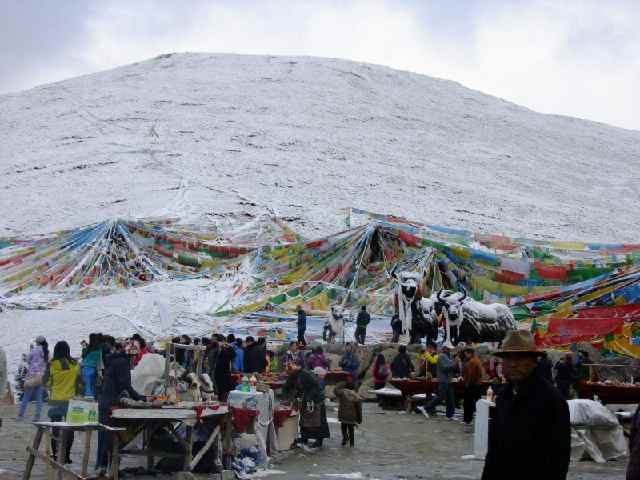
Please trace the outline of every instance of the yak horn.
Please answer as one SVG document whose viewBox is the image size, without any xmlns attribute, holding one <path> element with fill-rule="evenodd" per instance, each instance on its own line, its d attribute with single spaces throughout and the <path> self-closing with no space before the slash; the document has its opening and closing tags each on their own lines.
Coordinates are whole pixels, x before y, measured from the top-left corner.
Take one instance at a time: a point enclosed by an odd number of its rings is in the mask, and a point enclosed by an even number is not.
<svg viewBox="0 0 640 480">
<path fill-rule="evenodd" d="M 464 295 L 459 301 L 461 304 L 467 297 L 467 293 L 465 289 L 461 286 L 460 288 L 462 291 Z"/>
</svg>

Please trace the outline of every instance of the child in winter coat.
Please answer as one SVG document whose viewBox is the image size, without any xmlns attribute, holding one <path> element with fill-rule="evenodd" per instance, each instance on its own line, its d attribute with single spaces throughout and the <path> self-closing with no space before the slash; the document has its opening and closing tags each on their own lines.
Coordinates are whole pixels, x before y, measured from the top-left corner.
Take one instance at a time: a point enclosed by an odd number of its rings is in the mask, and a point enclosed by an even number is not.
<svg viewBox="0 0 640 480">
<path fill-rule="evenodd" d="M 339 402 L 338 415 L 338 419 L 341 423 L 342 439 L 342 445 L 346 447 L 347 441 L 352 448 L 355 440 L 355 424 L 362 424 L 362 405 L 360 396 L 354 391 L 353 378 L 349 376 L 347 382 L 340 382 L 335 389 L 335 395 Z"/>
</svg>

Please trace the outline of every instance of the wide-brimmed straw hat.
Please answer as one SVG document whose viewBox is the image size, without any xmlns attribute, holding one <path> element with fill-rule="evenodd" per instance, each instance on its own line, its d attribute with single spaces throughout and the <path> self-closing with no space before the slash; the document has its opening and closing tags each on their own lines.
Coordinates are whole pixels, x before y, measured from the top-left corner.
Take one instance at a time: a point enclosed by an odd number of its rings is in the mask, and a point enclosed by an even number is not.
<svg viewBox="0 0 640 480">
<path fill-rule="evenodd" d="M 513 330 L 508 332 L 502 344 L 502 348 L 494 353 L 494 355 L 502 357 L 517 354 L 540 354 L 536 346 L 533 335 L 528 330 Z"/>
</svg>

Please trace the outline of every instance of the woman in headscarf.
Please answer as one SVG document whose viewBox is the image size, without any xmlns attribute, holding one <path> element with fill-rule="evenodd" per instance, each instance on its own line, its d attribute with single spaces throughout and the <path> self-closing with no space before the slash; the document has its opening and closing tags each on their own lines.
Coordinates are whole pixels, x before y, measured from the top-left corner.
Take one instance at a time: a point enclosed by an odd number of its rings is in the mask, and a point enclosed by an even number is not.
<svg viewBox="0 0 640 480">
<path fill-rule="evenodd" d="M 31 350 L 28 356 L 28 368 L 24 386 L 24 390 L 18 416 L 18 422 L 23 420 L 30 401 L 36 399 L 36 411 L 34 417 L 34 421 L 40 421 L 43 405 L 44 388 L 43 383 L 44 376 L 49 356 L 48 345 L 44 336 L 38 336 L 35 341 L 35 345 Z"/>
<path fill-rule="evenodd" d="M 49 390 L 49 406 L 48 415 L 52 422 L 60 422 L 64 420 L 67 413 L 69 402 L 74 396 L 76 392 L 76 384 L 80 370 L 79 362 L 71 358 L 69 344 L 63 340 L 55 344 L 52 360 L 47 371 L 47 377 L 45 383 Z M 67 464 L 71 463 L 70 454 L 74 437 L 72 431 L 65 431 L 66 439 L 66 450 L 63 454 L 59 463 Z M 58 443 L 52 439 L 51 444 L 54 460 L 58 458 L 57 452 Z M 60 435 L 58 429 L 53 429 L 53 433 L 56 438 Z"/>
<path fill-rule="evenodd" d="M 310 439 L 315 439 L 313 447 L 321 447 L 324 439 L 330 437 L 330 433 L 327 421 L 324 393 L 315 375 L 307 369 L 294 371 L 290 374 L 283 388 L 283 392 L 284 396 L 292 400 L 297 399 L 300 405 L 300 425 L 301 439 L 303 446 Z"/>
</svg>

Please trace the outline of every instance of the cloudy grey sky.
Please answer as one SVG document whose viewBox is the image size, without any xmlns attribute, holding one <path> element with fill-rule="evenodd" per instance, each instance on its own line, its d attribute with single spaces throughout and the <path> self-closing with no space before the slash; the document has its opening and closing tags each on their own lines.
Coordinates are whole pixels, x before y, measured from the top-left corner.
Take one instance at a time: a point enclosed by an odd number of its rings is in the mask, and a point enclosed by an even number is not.
<svg viewBox="0 0 640 480">
<path fill-rule="evenodd" d="M 15 91 L 152 57 L 160 53 L 188 51 L 327 56 L 370 62 L 457 81 L 467 86 L 516 102 L 538 111 L 576 116 L 640 131 L 640 1 L 636 0 L 315 0 L 267 0 L 185 1 L 117 0 L 87 1 L 65 0 L 5 0 L 0 7 L 0 92 Z"/>
</svg>

